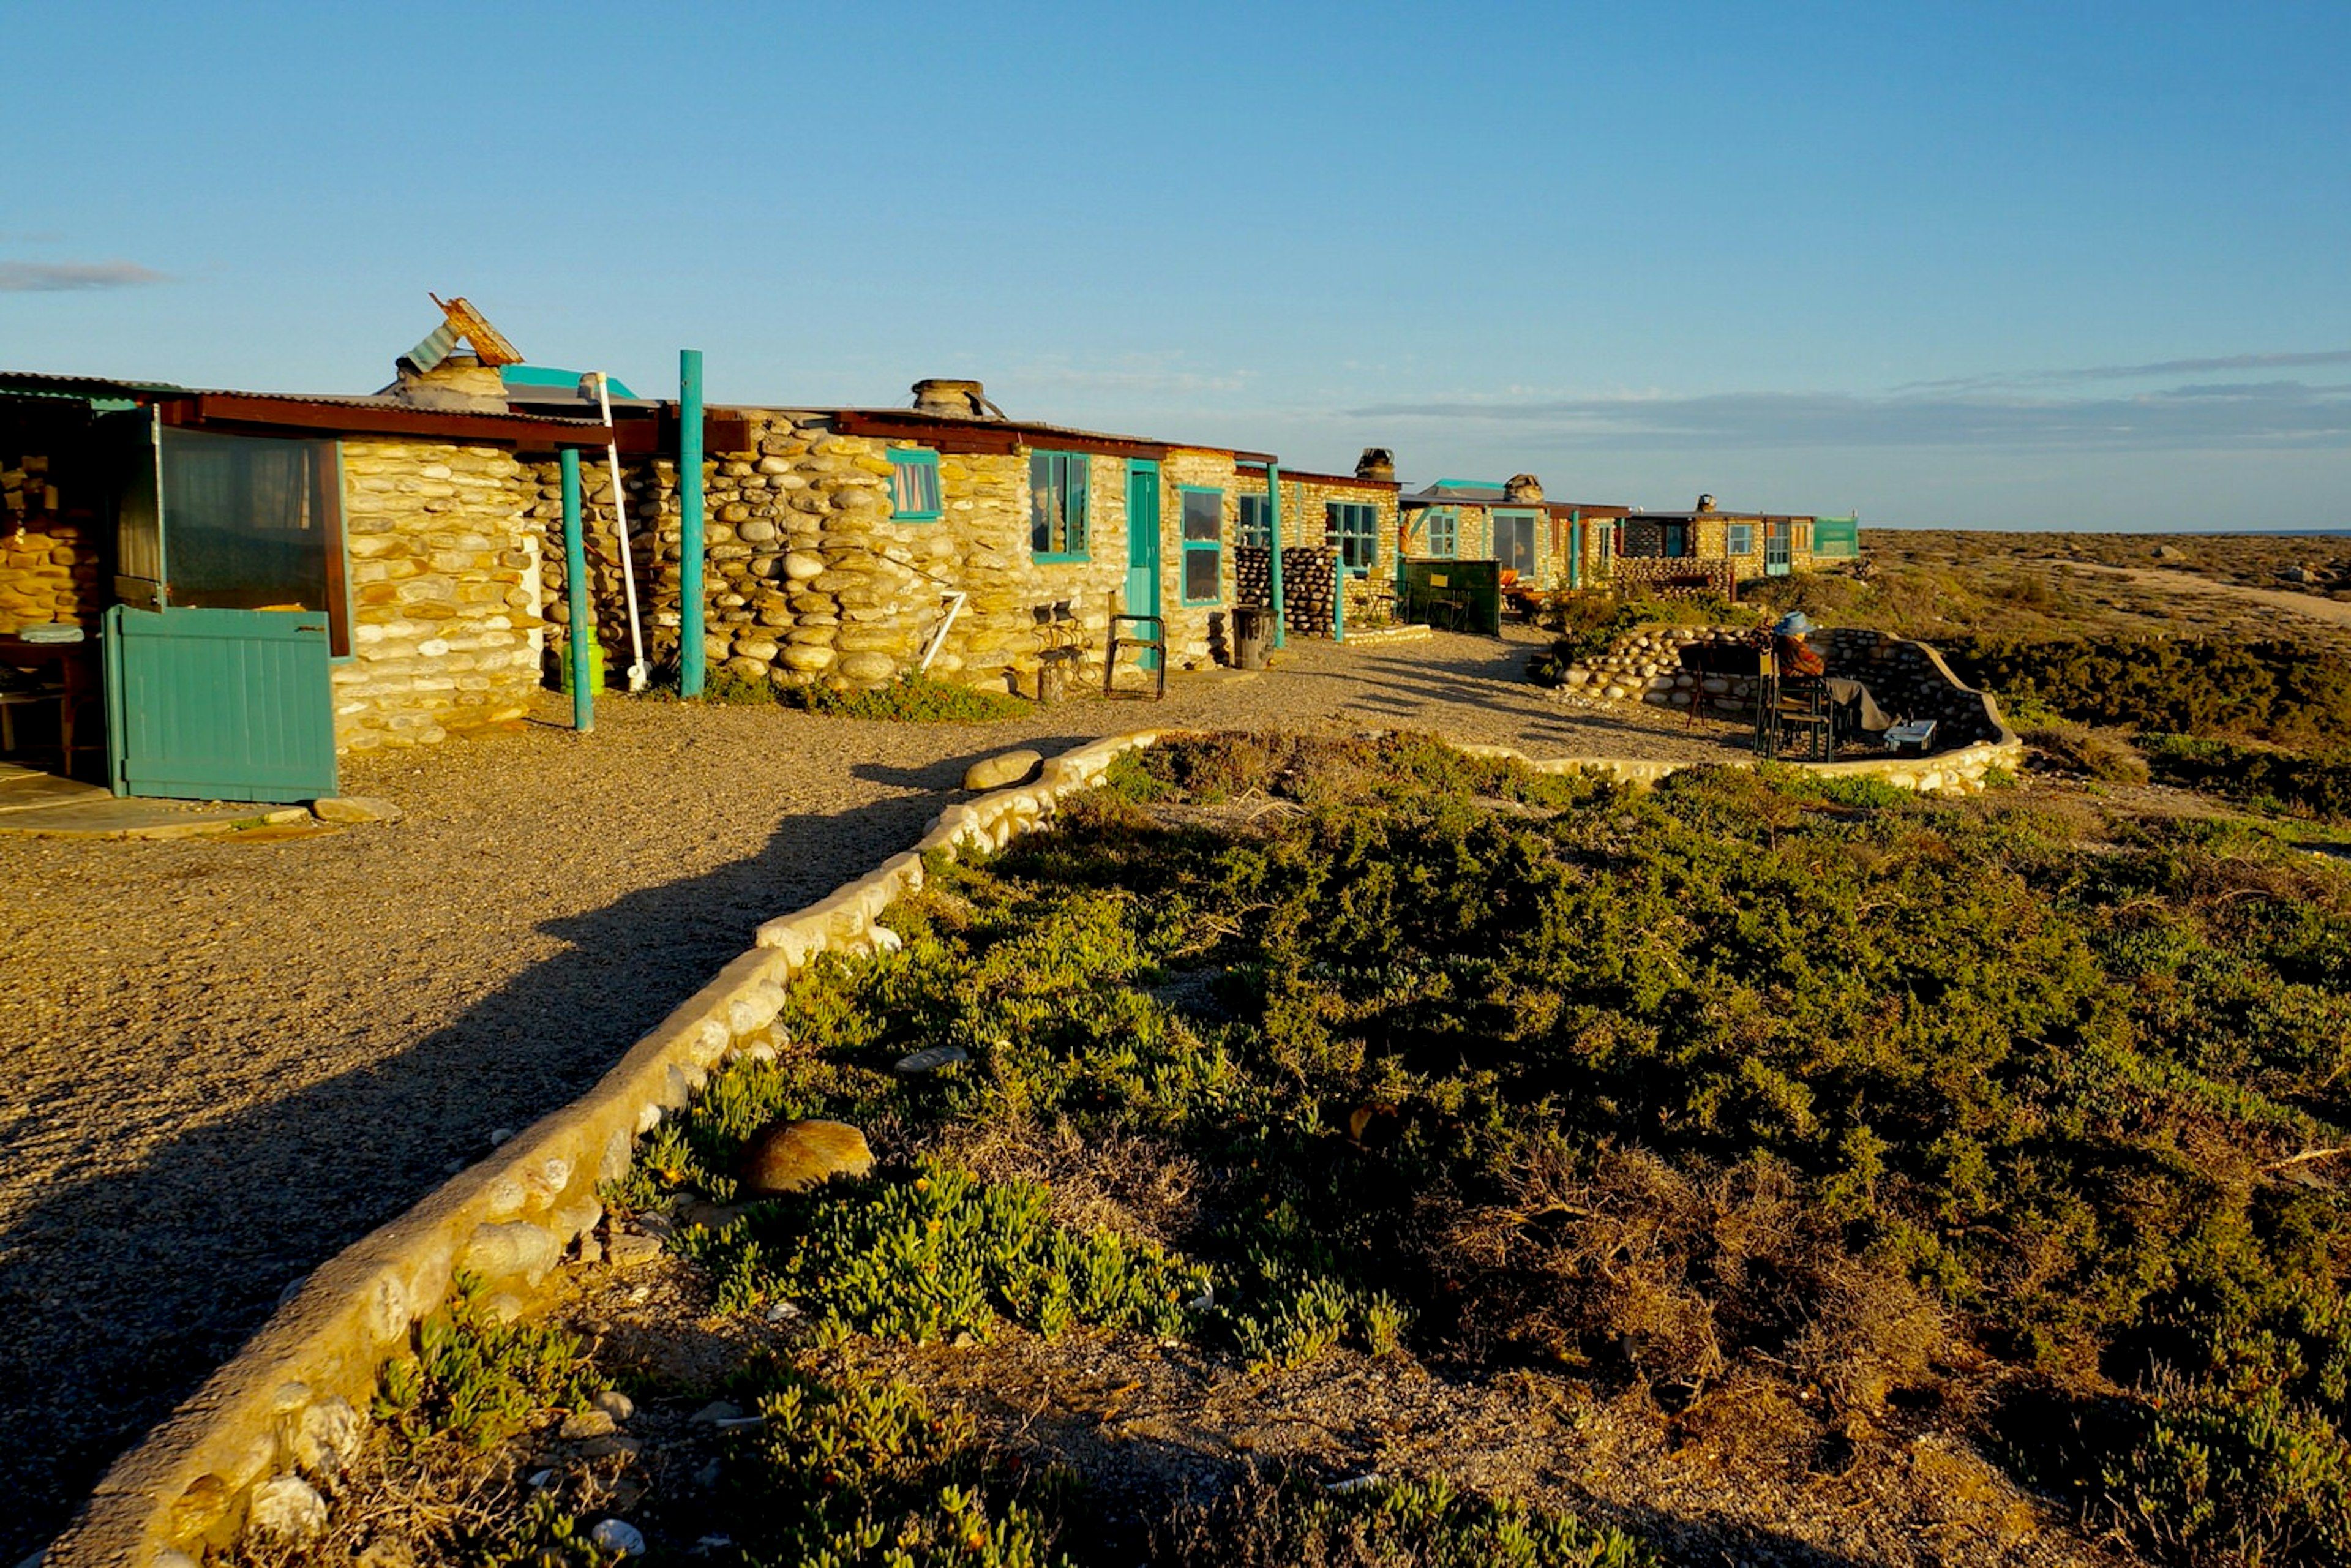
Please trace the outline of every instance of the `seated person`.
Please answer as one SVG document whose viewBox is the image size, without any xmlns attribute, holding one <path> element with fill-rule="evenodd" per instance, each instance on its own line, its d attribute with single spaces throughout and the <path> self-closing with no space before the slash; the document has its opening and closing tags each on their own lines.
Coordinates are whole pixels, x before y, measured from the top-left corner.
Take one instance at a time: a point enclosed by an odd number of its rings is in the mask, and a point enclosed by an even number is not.
<svg viewBox="0 0 2351 1568">
<path fill-rule="evenodd" d="M 1802 612 L 1793 612 L 1782 617 L 1774 626 L 1772 638 L 1776 666 L 1782 678 L 1816 679 L 1825 674 L 1825 661 L 1818 652 L 1811 648 L 1804 637 L 1814 626 Z"/>
</svg>

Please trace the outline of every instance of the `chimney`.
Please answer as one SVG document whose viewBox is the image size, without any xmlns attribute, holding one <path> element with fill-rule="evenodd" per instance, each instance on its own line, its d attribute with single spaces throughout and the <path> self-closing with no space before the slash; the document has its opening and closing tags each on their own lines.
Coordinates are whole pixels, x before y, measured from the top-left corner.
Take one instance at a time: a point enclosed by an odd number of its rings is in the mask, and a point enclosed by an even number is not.
<svg viewBox="0 0 2351 1568">
<path fill-rule="evenodd" d="M 1703 494 L 1698 497 L 1694 509 L 1695 513 L 1709 513 L 1716 510 L 1716 499 L 1711 494 Z"/>
<path fill-rule="evenodd" d="M 962 419 L 1005 419 L 1003 412 L 987 399 L 982 382 L 969 380 L 932 378 L 917 382 L 912 388 L 914 411 L 931 417 Z"/>
<path fill-rule="evenodd" d="M 1522 473 L 1510 477 L 1504 486 L 1505 499 L 1511 503 L 1538 503 L 1543 501 L 1544 494 L 1541 481 L 1533 475 Z"/>
<path fill-rule="evenodd" d="M 1363 479 L 1384 482 L 1395 482 L 1395 470 L 1392 450 L 1368 447 L 1364 449 L 1355 468 L 1356 476 Z"/>
<path fill-rule="evenodd" d="M 396 382 L 384 391 L 410 407 L 441 412 L 504 413 L 509 411 L 501 371 L 469 354 L 448 354 L 428 370 L 419 370 L 413 360 L 404 357 L 396 363 Z"/>
</svg>

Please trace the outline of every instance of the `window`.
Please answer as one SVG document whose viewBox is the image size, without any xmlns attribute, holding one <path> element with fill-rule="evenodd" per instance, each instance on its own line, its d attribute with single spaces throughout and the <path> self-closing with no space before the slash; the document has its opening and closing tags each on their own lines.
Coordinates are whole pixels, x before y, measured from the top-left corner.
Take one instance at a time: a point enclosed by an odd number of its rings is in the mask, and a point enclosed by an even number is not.
<svg viewBox="0 0 2351 1568">
<path fill-rule="evenodd" d="M 892 466 L 891 487 L 894 519 L 903 522 L 936 521 L 942 514 L 937 453 L 917 448 L 891 449 L 887 455 Z"/>
<path fill-rule="evenodd" d="M 1182 543 L 1182 601 L 1187 605 L 1216 603 L 1222 601 L 1221 563 L 1224 495 L 1221 490 L 1185 486 L 1181 488 Z"/>
<path fill-rule="evenodd" d="M 1271 504 L 1269 496 L 1245 494 L 1238 497 L 1239 513 L 1237 543 L 1245 548 L 1270 548 L 1271 541 Z"/>
<path fill-rule="evenodd" d="M 1753 525 L 1745 523 L 1727 524 L 1727 553 L 1733 556 L 1742 556 L 1753 553 Z"/>
<path fill-rule="evenodd" d="M 1378 507 L 1371 504 L 1326 502 L 1326 524 L 1331 541 L 1339 553 L 1342 568 L 1355 575 L 1366 575 L 1377 563 Z"/>
<path fill-rule="evenodd" d="M 1030 463 L 1032 554 L 1041 560 L 1084 560 L 1088 555 L 1088 457 L 1082 454 L 1032 452 Z"/>
<path fill-rule="evenodd" d="M 1425 524 L 1425 549 L 1430 557 L 1447 559 L 1457 558 L 1458 551 L 1458 511 L 1452 507 L 1429 507 L 1423 514 Z"/>
<path fill-rule="evenodd" d="M 1537 572 L 1537 558 L 1535 541 L 1535 515 L 1531 513 L 1496 511 L 1493 515 L 1493 558 L 1501 567 L 1516 571 L 1520 577 L 1531 579 Z"/>
<path fill-rule="evenodd" d="M 335 441 L 256 437 L 164 427 L 160 446 L 161 511 L 170 604 L 182 606 L 254 610 L 300 609 L 328 613 L 331 655 L 350 653 L 341 529 L 340 459 Z"/>
</svg>

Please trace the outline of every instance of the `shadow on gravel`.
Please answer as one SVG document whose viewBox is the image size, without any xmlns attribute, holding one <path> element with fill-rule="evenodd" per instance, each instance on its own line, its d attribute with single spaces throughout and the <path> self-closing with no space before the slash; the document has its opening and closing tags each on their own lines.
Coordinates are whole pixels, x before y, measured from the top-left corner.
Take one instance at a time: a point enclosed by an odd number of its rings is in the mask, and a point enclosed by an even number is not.
<svg viewBox="0 0 2351 1568">
<path fill-rule="evenodd" d="M 393 1058 L 179 1134 L 130 1176 L 63 1186 L 47 1194 L 0 1241 L 0 1425 L 11 1437 L 0 1451 L 0 1563 L 14 1563 L 59 1531 L 112 1459 L 187 1396 L 264 1322 L 288 1285 L 487 1152 L 494 1129 L 517 1130 L 579 1096 L 651 1027 L 748 945 L 758 922 L 803 905 L 914 841 L 944 801 L 921 793 L 836 814 L 785 817 L 759 853 L 705 873 L 632 893 L 605 907 L 540 926 L 571 944 Z M 908 782 L 952 789 L 963 764 L 915 770 Z"/>
</svg>

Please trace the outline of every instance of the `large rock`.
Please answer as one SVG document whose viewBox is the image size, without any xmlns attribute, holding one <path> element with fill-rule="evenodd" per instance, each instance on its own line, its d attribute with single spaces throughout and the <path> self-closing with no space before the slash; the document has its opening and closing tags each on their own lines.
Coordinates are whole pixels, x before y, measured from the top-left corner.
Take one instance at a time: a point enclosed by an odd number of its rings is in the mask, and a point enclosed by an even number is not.
<svg viewBox="0 0 2351 1568">
<path fill-rule="evenodd" d="M 968 791 L 978 792 L 995 789 L 1025 781 L 1041 765 L 1042 758 L 1039 751 L 1025 748 L 1008 751 L 973 763 L 964 776 L 963 788 Z"/>
<path fill-rule="evenodd" d="M 323 1532 L 329 1523 L 329 1509 L 323 1496 L 307 1481 L 293 1474 L 279 1474 L 255 1490 L 248 1504 L 248 1528 L 259 1534 L 291 1542 L 306 1542 Z"/>
<path fill-rule="evenodd" d="M 403 813 L 399 806 L 388 800 L 366 797 L 328 797 L 316 800 L 311 806 L 312 813 L 322 821 L 343 823 L 387 822 L 399 821 Z"/>
<path fill-rule="evenodd" d="M 863 1134 L 857 1128 L 839 1122 L 814 1120 L 777 1123 L 756 1135 L 746 1147 L 741 1167 L 741 1186 L 747 1193 L 769 1196 L 798 1191 L 819 1186 L 837 1174 L 861 1177 L 870 1171 L 874 1160 Z"/>
</svg>

